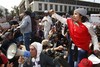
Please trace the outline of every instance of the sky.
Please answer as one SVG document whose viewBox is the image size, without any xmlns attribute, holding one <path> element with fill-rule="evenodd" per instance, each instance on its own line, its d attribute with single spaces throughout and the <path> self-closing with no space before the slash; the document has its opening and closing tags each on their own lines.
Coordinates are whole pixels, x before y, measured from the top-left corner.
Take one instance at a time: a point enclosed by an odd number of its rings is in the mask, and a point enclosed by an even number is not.
<svg viewBox="0 0 100 67">
<path fill-rule="evenodd" d="M 16 6 L 14 5 L 18 6 L 20 4 L 21 0 L 0 0 L 0 5 L 8 9 L 8 11 L 11 11 L 12 9 L 12 7 Z"/>
<path fill-rule="evenodd" d="M 16 6 L 14 5 L 18 6 L 20 4 L 21 0 L 0 0 L 0 5 L 8 9 L 8 11 L 11 11 L 12 9 L 12 7 Z M 100 0 L 85 0 L 83 1 L 88 1 L 100 3 Z"/>
</svg>

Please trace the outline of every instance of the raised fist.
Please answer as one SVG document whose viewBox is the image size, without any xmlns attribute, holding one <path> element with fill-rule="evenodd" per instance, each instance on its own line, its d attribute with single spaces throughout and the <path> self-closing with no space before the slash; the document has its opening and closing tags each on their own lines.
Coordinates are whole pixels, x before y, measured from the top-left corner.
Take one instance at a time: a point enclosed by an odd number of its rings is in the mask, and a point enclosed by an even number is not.
<svg viewBox="0 0 100 67">
<path fill-rule="evenodd" d="M 51 14 L 51 15 L 55 13 L 55 12 L 52 8 L 50 11 L 49 9 L 49 14 Z"/>
</svg>

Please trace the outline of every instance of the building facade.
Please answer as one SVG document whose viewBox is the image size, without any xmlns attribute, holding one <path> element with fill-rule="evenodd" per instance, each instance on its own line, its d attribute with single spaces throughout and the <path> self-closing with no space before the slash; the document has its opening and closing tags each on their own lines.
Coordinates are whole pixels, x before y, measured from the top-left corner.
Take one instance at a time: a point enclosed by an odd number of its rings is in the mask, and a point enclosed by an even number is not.
<svg viewBox="0 0 100 67">
<path fill-rule="evenodd" d="M 89 12 L 95 13 L 99 13 L 100 11 L 100 4 L 98 3 L 87 2 L 78 0 L 22 0 L 22 1 L 19 6 L 20 12 L 20 13 L 24 11 L 25 10 L 26 10 L 28 9 L 24 7 L 26 7 L 30 8 L 32 12 L 34 12 L 38 14 L 36 15 L 41 15 L 42 14 L 44 10 L 48 10 L 53 9 L 57 12 L 61 14 L 70 13 L 72 13 L 73 10 L 77 8 L 83 8 L 87 9 L 89 15 Z M 26 4 L 28 5 L 25 5 Z"/>
</svg>

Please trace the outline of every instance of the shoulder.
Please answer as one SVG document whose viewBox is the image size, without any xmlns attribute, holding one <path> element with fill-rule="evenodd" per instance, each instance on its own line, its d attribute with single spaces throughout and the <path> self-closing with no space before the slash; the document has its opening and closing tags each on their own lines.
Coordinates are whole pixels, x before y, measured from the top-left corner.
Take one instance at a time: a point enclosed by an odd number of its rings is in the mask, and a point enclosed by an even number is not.
<svg viewBox="0 0 100 67">
<path fill-rule="evenodd" d="M 50 57 L 46 54 L 43 52 L 41 52 L 40 57 L 43 61 L 44 59 L 47 60 L 51 60 L 51 57 Z"/>
<path fill-rule="evenodd" d="M 68 21 L 72 20 L 73 19 L 69 17 L 65 19 L 67 20 Z"/>
<path fill-rule="evenodd" d="M 88 28 L 93 27 L 93 24 L 89 22 L 84 22 L 86 23 L 82 23 Z"/>
<path fill-rule="evenodd" d="M 31 17 L 30 16 L 26 16 L 25 15 L 24 20 L 31 19 Z"/>
<path fill-rule="evenodd" d="M 40 57 L 45 58 L 46 56 L 47 55 L 43 52 L 41 52 Z"/>
</svg>

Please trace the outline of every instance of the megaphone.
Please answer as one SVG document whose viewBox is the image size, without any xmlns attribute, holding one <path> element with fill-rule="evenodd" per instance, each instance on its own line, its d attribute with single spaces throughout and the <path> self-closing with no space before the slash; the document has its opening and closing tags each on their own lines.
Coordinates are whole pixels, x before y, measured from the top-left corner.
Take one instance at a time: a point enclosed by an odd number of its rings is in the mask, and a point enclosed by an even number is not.
<svg viewBox="0 0 100 67">
<path fill-rule="evenodd" d="M 10 44 L 10 45 L 7 50 L 7 57 L 8 59 L 12 59 L 15 55 L 17 51 L 17 47 L 15 43 L 14 43 Z"/>
<path fill-rule="evenodd" d="M 7 58 L 10 59 L 14 58 L 15 56 L 19 56 L 30 57 L 30 52 L 28 51 L 18 49 L 16 44 L 14 43 L 10 44 L 10 45 L 7 50 Z"/>
<path fill-rule="evenodd" d="M 13 57 L 18 56 L 30 57 L 30 52 L 26 50 L 27 51 L 19 49 L 18 49 L 16 44 L 14 43 L 10 44 L 10 45 L 7 50 L 7 57 L 8 59 L 12 59 Z"/>
</svg>

